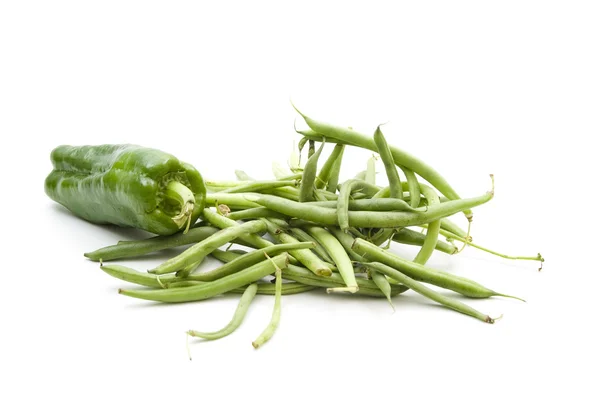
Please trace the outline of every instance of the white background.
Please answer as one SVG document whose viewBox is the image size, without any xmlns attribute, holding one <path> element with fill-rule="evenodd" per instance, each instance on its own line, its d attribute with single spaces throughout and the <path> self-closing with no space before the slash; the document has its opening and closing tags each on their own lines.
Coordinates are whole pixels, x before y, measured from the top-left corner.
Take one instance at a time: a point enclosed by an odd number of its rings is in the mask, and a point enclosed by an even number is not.
<svg viewBox="0 0 600 400">
<path fill-rule="evenodd" d="M 169 2 L 97 1 L 5 1 L 0 6 L 0 132 L 2 139 L 2 305 L 1 354 L 3 398 L 218 398 L 249 397 L 274 398 L 537 398 L 550 395 L 597 399 L 598 327 L 597 148 L 592 142 L 600 127 L 600 11 L 597 1 L 521 1 L 363 2 Z M 235 296 L 175 306 L 154 305 L 116 295 L 123 285 L 83 258 L 82 253 L 127 238 L 145 236 L 135 231 L 95 226 L 74 217 L 45 197 L 42 183 L 50 169 L 49 152 L 59 144 L 133 143 L 159 148 L 195 165 L 207 179 L 233 179 L 236 167 L 262 179 L 270 178 L 271 161 L 285 163 L 296 136 L 290 98 L 307 114 L 370 134 L 383 121 L 388 141 L 419 156 L 441 171 L 463 196 L 476 196 L 489 189 L 489 172 L 496 175 L 496 199 L 476 210 L 472 234 L 477 242 L 510 254 L 543 254 L 547 260 L 541 273 L 537 263 L 502 260 L 469 248 L 458 256 L 436 255 L 429 264 L 479 281 L 488 287 L 527 298 L 526 304 L 507 299 L 465 300 L 468 304 L 502 319 L 492 326 L 451 311 L 409 292 L 395 299 L 395 314 L 384 300 L 313 294 L 284 297 L 281 324 L 272 341 L 257 351 L 250 345 L 271 317 L 272 297 L 257 297 L 242 327 L 230 337 L 216 342 L 191 341 L 192 361 L 187 358 L 184 333 L 186 329 L 217 330 L 228 321 L 236 305 Z M 369 151 L 348 151 L 343 176 L 350 177 L 365 167 Z M 144 270 L 169 256 L 122 263 Z M 415 250 L 396 246 L 396 251 L 410 257 Z"/>
</svg>

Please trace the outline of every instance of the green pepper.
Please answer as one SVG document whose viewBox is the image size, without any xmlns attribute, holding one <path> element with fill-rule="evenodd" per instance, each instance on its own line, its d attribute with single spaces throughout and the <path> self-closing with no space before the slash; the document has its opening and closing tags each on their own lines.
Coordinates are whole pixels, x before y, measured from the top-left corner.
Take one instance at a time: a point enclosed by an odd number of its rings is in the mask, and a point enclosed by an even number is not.
<svg viewBox="0 0 600 400">
<path fill-rule="evenodd" d="M 205 205 L 206 189 L 202 176 L 193 166 L 182 162 L 173 156 L 158 150 L 125 144 L 126 145 L 70 146 L 59 146 L 52 151 L 51 160 L 54 168 L 45 181 L 45 192 L 50 198 L 64 206 L 77 216 L 93 223 L 115 225 L 138 228 L 160 235 L 169 235 L 178 231 L 196 221 Z"/>
</svg>

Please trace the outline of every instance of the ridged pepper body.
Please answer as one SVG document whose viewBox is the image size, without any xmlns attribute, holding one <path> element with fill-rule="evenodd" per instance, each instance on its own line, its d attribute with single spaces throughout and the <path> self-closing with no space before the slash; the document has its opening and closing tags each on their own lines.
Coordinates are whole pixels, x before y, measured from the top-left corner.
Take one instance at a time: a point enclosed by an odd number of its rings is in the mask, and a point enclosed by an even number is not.
<svg viewBox="0 0 600 400">
<path fill-rule="evenodd" d="M 160 235 L 170 235 L 181 229 L 171 218 L 179 212 L 178 204 L 165 198 L 165 188 L 170 181 L 175 180 L 183 184 L 193 192 L 196 203 L 192 215 L 192 223 L 197 220 L 205 204 L 206 188 L 201 175 L 194 167 L 165 152 L 135 145 L 126 145 L 70 146 L 59 146 L 52 151 L 51 158 L 54 169 L 45 180 L 45 191 L 50 198 L 64 206 L 76 215 L 93 223 L 135 227 Z"/>
</svg>

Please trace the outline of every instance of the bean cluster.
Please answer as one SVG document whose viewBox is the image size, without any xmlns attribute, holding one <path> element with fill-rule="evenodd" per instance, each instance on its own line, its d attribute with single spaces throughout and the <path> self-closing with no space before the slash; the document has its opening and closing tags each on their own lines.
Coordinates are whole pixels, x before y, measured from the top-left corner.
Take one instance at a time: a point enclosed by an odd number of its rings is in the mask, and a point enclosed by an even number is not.
<svg viewBox="0 0 600 400">
<path fill-rule="evenodd" d="M 243 294 L 231 322 L 219 332 L 188 331 L 189 336 L 212 340 L 228 336 L 241 324 L 255 294 L 275 295 L 275 304 L 271 322 L 253 344 L 257 349 L 272 336 L 279 322 L 282 295 L 290 295 L 325 288 L 326 292 L 386 298 L 393 306 L 392 298 L 410 289 L 449 308 L 488 323 L 494 323 L 495 319 L 457 300 L 434 290 L 425 284 L 437 286 L 470 298 L 513 297 L 497 292 L 469 279 L 425 266 L 434 251 L 456 255 L 460 250 L 454 245 L 471 246 L 505 258 L 544 261 L 540 254 L 533 257 L 511 257 L 474 244 L 470 235 L 472 209 L 490 201 L 494 196 L 492 179 L 492 190 L 480 196 L 462 199 L 439 173 L 425 163 L 400 149 L 389 145 L 379 126 L 371 137 L 352 130 L 320 122 L 300 113 L 310 129 L 296 132 L 303 136 L 290 169 L 274 168 L 275 180 L 255 180 L 243 171 L 236 171 L 237 181 L 208 181 L 207 206 L 199 222 L 189 231 L 137 241 L 126 241 L 85 254 L 89 259 L 103 262 L 134 257 L 171 248 L 190 245 L 178 255 L 145 273 L 119 265 L 101 265 L 102 270 L 116 278 L 153 289 L 147 290 L 120 289 L 118 293 L 141 299 L 171 303 L 203 300 L 230 292 Z M 385 168 L 388 184 L 382 187 L 375 182 L 375 158 L 369 159 L 366 170 L 349 180 L 339 182 L 344 151 L 347 146 L 355 146 L 377 153 Z M 390 242 L 420 247 L 412 261 L 390 251 Z M 209 255 L 224 263 L 209 272 L 196 270 Z M 465 213 L 469 227 L 466 232 L 447 218 L 458 213 Z M 327 143 L 334 143 L 327 159 L 319 165 Z M 304 167 L 300 167 L 300 156 L 308 143 L 308 157 Z M 242 247 L 231 250 L 231 243 Z"/>
</svg>

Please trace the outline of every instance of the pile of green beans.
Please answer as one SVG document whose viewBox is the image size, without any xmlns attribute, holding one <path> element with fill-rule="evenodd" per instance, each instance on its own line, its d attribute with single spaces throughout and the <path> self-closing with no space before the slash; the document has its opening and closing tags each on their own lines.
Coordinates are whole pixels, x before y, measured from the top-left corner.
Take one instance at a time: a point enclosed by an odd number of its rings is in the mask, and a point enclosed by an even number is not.
<svg viewBox="0 0 600 400">
<path fill-rule="evenodd" d="M 297 132 L 303 136 L 289 171 L 277 166 L 274 179 L 256 180 L 244 171 L 235 170 L 237 181 L 207 181 L 207 205 L 198 224 L 187 232 L 136 241 L 125 241 L 84 254 L 89 260 L 100 261 L 102 270 L 118 279 L 144 287 L 140 289 L 119 289 L 120 294 L 141 299 L 167 303 L 199 301 L 230 293 L 242 295 L 230 324 L 216 332 L 187 331 L 189 336 L 209 340 L 220 339 L 234 332 L 241 324 L 255 295 L 274 295 L 275 301 L 271 322 L 252 344 L 257 349 L 271 338 L 279 323 L 282 296 L 308 292 L 343 293 L 354 296 L 382 297 L 394 307 L 393 297 L 410 290 L 451 309 L 488 323 L 494 323 L 494 318 L 430 287 L 435 286 L 452 291 L 468 298 L 510 297 L 466 278 L 425 266 L 435 251 L 448 255 L 458 254 L 457 242 L 504 258 L 543 261 L 541 254 L 530 257 L 508 256 L 475 244 L 469 232 L 474 209 L 491 201 L 494 195 L 492 175 L 492 189 L 480 196 L 461 198 L 441 174 L 420 160 L 400 149 L 389 145 L 380 127 L 370 136 L 318 121 L 300 113 L 310 129 Z M 145 272 L 118 265 L 103 265 L 107 261 L 129 259 L 174 248 L 183 248 L 180 254 Z M 341 181 L 344 151 L 347 146 L 355 146 L 377 154 L 368 159 L 365 171 L 346 181 Z M 416 246 L 420 249 L 412 260 L 401 257 L 394 249 L 402 245 Z M 376 160 L 381 160 L 388 183 L 378 186 L 376 178 Z M 466 231 L 447 218 L 462 213 L 466 214 L 468 227 Z M 223 263 L 216 268 L 202 271 L 208 257 Z M 304 147 L 308 143 L 308 158 L 303 167 L 299 165 Z"/>
</svg>

